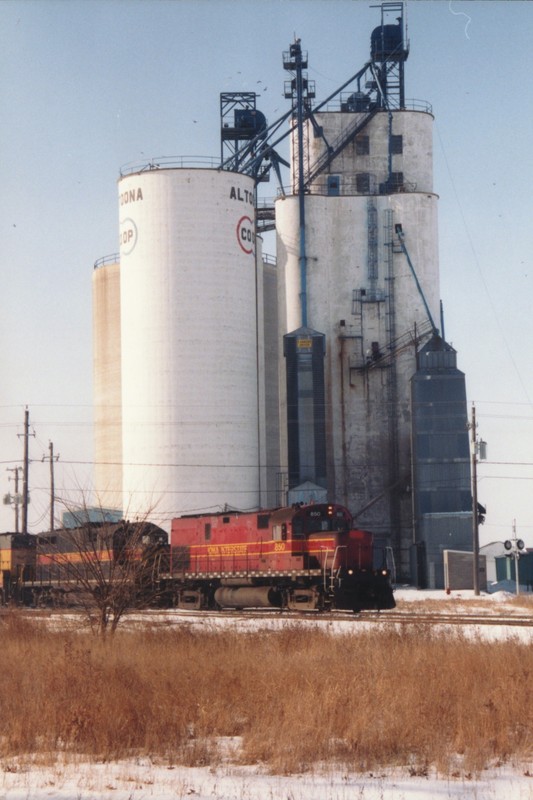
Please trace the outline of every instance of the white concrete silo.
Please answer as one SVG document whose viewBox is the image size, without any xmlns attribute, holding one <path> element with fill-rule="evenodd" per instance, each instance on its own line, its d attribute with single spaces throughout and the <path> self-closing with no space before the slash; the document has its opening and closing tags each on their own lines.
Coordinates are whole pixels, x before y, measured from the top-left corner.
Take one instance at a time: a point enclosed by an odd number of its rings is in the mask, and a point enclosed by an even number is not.
<svg viewBox="0 0 533 800">
<path fill-rule="evenodd" d="M 96 501 L 101 509 L 122 509 L 122 418 L 120 300 L 120 266 L 118 254 L 97 260 L 92 277 L 93 307 L 93 395 L 94 399 L 95 489 Z"/>
<path fill-rule="evenodd" d="M 389 534 L 396 527 L 398 567 L 408 571 L 409 545 L 412 538 L 412 510 L 408 486 L 410 482 L 410 380 L 416 368 L 415 337 L 432 329 L 424 303 L 394 228 L 401 224 L 406 245 L 433 320 L 439 325 L 439 283 L 437 213 L 438 198 L 432 191 L 432 115 L 425 110 L 404 109 L 391 112 L 384 110 L 370 115 L 358 135 L 347 139 L 365 113 L 333 111 L 315 113 L 316 123 L 323 131 L 324 139 L 314 136 L 308 121 L 304 134 L 309 174 L 324 155 L 326 144 L 347 140 L 347 144 L 320 174 L 309 183 L 305 197 L 305 216 L 307 316 L 309 326 L 326 334 L 326 418 L 328 461 L 328 488 L 330 499 L 345 503 L 355 513 L 367 508 L 359 523 L 378 533 Z M 287 308 L 282 333 L 293 331 L 301 326 L 301 270 L 298 197 L 295 193 L 276 201 L 276 218 L 278 267 L 283 274 L 280 306 Z M 298 147 L 293 138 L 293 154 Z"/>
<path fill-rule="evenodd" d="M 121 271 L 122 400 L 124 509 L 130 518 L 146 515 L 166 526 L 173 515 L 227 507 L 250 508 L 259 505 L 259 412 L 258 408 L 256 274 L 254 231 L 254 183 L 248 176 L 214 169 L 188 168 L 153 168 L 123 176 L 119 181 Z"/>
</svg>

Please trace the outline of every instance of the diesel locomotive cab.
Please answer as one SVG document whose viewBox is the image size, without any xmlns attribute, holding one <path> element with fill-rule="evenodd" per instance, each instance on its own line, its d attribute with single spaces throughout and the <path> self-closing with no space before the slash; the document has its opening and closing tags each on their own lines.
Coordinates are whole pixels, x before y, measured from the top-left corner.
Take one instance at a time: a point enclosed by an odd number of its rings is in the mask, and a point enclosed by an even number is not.
<svg viewBox="0 0 533 800">
<path fill-rule="evenodd" d="M 395 603 L 390 583 L 390 577 L 387 569 L 374 569 L 373 537 L 371 533 L 354 528 L 352 516 L 346 508 L 334 504 L 320 505 L 303 507 L 297 511 L 293 519 L 293 539 L 305 539 L 308 556 L 308 567 L 320 566 L 323 576 L 322 589 L 326 603 L 336 608 L 358 611 L 364 608 L 386 609 L 395 607 Z"/>
<path fill-rule="evenodd" d="M 321 505 L 302 506 L 296 511 L 292 522 L 293 528 L 293 536 L 296 537 L 314 533 L 325 532 L 347 532 L 351 525 L 351 517 L 348 511 L 343 507 L 331 504 L 326 505 L 320 504 Z"/>
</svg>

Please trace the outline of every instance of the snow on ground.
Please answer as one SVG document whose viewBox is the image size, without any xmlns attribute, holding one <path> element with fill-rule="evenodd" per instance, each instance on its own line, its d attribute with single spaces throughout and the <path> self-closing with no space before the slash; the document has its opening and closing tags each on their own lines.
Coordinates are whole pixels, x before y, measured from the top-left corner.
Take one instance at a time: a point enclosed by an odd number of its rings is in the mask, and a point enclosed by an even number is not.
<svg viewBox="0 0 533 800">
<path fill-rule="evenodd" d="M 35 763 L 27 765 L 14 759 L 5 759 L 0 765 L 0 800 L 329 800 L 486 800 L 533 800 L 533 762 L 519 765 L 506 765 L 485 770 L 480 776 L 471 776 L 460 770 L 455 778 L 441 778 L 432 770 L 427 775 L 413 774 L 409 767 L 378 770 L 372 773 L 348 774 L 344 771 L 288 776 L 265 775 L 258 767 L 229 766 L 194 768 L 161 766 L 144 759 L 104 764 L 74 763 L 45 767 Z M 514 596 L 504 591 L 475 597 L 469 590 L 457 592 L 422 591 L 402 586 L 395 593 L 396 601 L 455 600 L 457 611 L 479 613 L 479 602 L 487 613 L 525 613 L 511 604 L 503 610 L 503 604 Z M 277 629 L 286 623 L 281 613 L 267 613 L 262 620 L 237 618 L 222 614 L 209 620 L 184 612 L 154 612 L 152 624 L 168 625 L 183 624 L 213 629 L 235 627 L 242 631 L 255 630 L 260 626 Z M 461 629 L 489 641 L 512 637 L 533 643 L 533 628 L 473 625 Z M 334 632 L 363 631 L 376 622 L 364 622 L 362 615 L 339 622 L 307 619 L 302 624 L 325 624 Z M 130 614 L 123 624 L 134 624 L 141 618 Z M 293 618 L 288 624 L 299 624 Z"/>
<path fill-rule="evenodd" d="M 409 769 L 385 770 L 359 775 L 348 775 L 342 772 L 325 775 L 272 776 L 263 774 L 253 767 L 192 768 L 155 766 L 148 759 L 95 765 L 81 763 L 49 769 L 33 766 L 19 769 L 14 762 L 3 764 L 0 779 L 0 800 L 134 800 L 303 800 L 460 800 L 465 797 L 480 800 L 533 800 L 533 763 L 519 768 L 503 767 L 486 771 L 479 777 L 462 776 L 443 780 L 431 773 L 426 776 L 409 775 Z"/>
<path fill-rule="evenodd" d="M 473 589 L 457 590 L 451 590 L 449 593 L 444 590 L 420 590 L 413 586 L 400 586 L 395 589 L 394 594 L 396 601 L 408 601 L 441 600 L 454 601 L 458 603 L 465 602 L 465 611 L 468 611 L 468 602 L 482 603 L 488 607 L 493 603 L 497 604 L 507 602 L 515 597 L 515 593 L 501 590 L 490 593 L 482 592 L 476 597 Z"/>
<path fill-rule="evenodd" d="M 167 627 L 186 625 L 192 629 L 201 629 L 205 631 L 234 630 L 241 632 L 255 631 L 259 629 L 279 630 L 286 626 L 313 626 L 332 633 L 358 633 L 379 628 L 381 620 L 384 626 L 390 626 L 391 622 L 387 620 L 387 611 L 380 612 L 379 621 L 376 621 L 376 612 L 362 612 L 359 616 L 348 613 L 329 619 L 327 613 L 321 614 L 311 613 L 287 617 L 284 613 L 276 610 L 266 610 L 247 615 L 222 612 L 205 616 L 197 612 L 166 610 L 149 612 L 152 626 Z M 417 602 L 446 600 L 442 613 L 452 613 L 494 616 L 503 615 L 507 617 L 528 614 L 527 610 L 510 603 L 514 596 L 506 592 L 484 593 L 475 597 L 473 590 L 452 591 L 449 595 L 443 590 L 418 590 L 412 587 L 400 587 L 395 590 L 395 597 L 399 610 L 405 611 L 411 602 Z M 442 630 L 460 631 L 462 635 L 488 642 L 511 639 L 533 645 L 533 627 L 521 627 L 492 624 L 488 625 L 479 624 L 463 625 L 459 628 L 449 627 L 444 622 L 442 626 L 435 626 L 437 631 Z M 130 614 L 122 620 L 121 626 L 126 627 L 145 623 L 147 611 L 142 614 Z M 432 605 L 431 612 L 440 611 Z"/>
</svg>

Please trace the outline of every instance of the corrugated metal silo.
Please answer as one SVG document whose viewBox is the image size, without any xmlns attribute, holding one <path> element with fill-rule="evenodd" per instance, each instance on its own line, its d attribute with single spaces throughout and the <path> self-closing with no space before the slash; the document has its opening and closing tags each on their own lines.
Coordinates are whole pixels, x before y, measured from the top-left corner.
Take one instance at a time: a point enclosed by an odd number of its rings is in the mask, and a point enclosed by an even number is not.
<svg viewBox="0 0 533 800">
<path fill-rule="evenodd" d="M 287 409 L 288 465 L 288 481 L 289 491 L 305 483 L 311 483 L 326 489 L 326 448 L 325 425 L 324 372 L 325 338 L 323 334 L 305 326 L 284 336 L 284 353 L 286 360 Z"/>
<path fill-rule="evenodd" d="M 118 254 L 98 260 L 95 264 L 92 279 L 93 303 L 93 376 L 95 459 L 95 491 L 97 502 L 102 509 L 122 509 L 122 428 L 120 300 L 120 264 Z"/>
<path fill-rule="evenodd" d="M 472 550 L 472 517 L 471 462 L 466 395 L 465 376 L 457 367 L 455 350 L 439 336 L 435 335 L 418 351 L 418 368 L 411 381 L 413 488 L 413 505 L 415 528 L 414 547 L 417 561 L 411 572 L 421 588 L 445 588 L 445 573 L 442 555 L 443 545 L 446 549 L 468 551 Z"/>
<path fill-rule="evenodd" d="M 254 232 L 254 180 L 238 173 L 201 168 L 149 169 L 126 175 L 119 180 L 121 272 L 123 443 L 125 511 L 130 517 L 148 515 L 165 526 L 173 515 L 226 507 L 251 508 L 259 504 L 259 449 L 257 291 Z"/>
</svg>

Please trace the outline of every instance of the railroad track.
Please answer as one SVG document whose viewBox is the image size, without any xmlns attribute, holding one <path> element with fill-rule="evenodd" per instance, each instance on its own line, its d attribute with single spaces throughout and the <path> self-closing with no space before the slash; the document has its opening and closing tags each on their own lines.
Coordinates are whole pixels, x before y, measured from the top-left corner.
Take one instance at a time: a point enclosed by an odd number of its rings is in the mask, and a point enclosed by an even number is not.
<svg viewBox="0 0 533 800">
<path fill-rule="evenodd" d="M 412 610 L 368 611 L 357 614 L 345 611 L 317 612 L 318 611 L 298 612 L 271 610 L 254 611 L 227 610 L 212 612 L 208 611 L 174 610 L 166 618 L 163 611 L 159 624 L 170 625 L 175 621 L 200 620 L 207 622 L 229 619 L 236 621 L 257 621 L 310 622 L 326 625 L 331 622 L 356 625 L 363 623 L 373 623 L 383 625 L 395 624 L 418 625 L 456 625 L 533 627 L 533 614 L 486 614 L 481 612 L 465 613 L 435 613 Z"/>
<path fill-rule="evenodd" d="M 225 620 L 252 622 L 314 623 L 320 625 L 339 623 L 356 627 L 364 623 L 371 623 L 386 626 L 395 624 L 408 625 L 417 625 L 533 627 L 533 614 L 489 614 L 477 611 L 469 613 L 437 612 L 428 612 L 413 610 L 366 611 L 356 614 L 346 611 L 334 611 L 324 612 L 312 611 L 304 612 L 282 611 L 274 609 L 259 610 L 255 609 L 245 610 L 202 611 L 170 609 L 133 611 L 125 615 L 122 624 L 131 624 L 142 623 L 149 620 L 152 627 L 170 627 L 177 624 L 201 621 L 208 623 L 216 623 Z M 66 608 L 58 609 L 21 609 L 23 614 L 34 618 L 47 618 L 58 616 L 84 615 L 85 613 Z M 0 617 L 11 612 L 6 608 L 0 608 Z"/>
<path fill-rule="evenodd" d="M 459 625 L 493 625 L 528 627 L 533 627 L 533 615 L 529 614 L 513 615 L 506 614 L 500 615 L 485 614 L 480 612 L 470 613 L 438 613 L 411 611 L 387 611 L 377 614 L 359 614 L 356 619 L 363 621 L 370 620 L 380 622 L 392 622 L 404 624 Z"/>
</svg>

